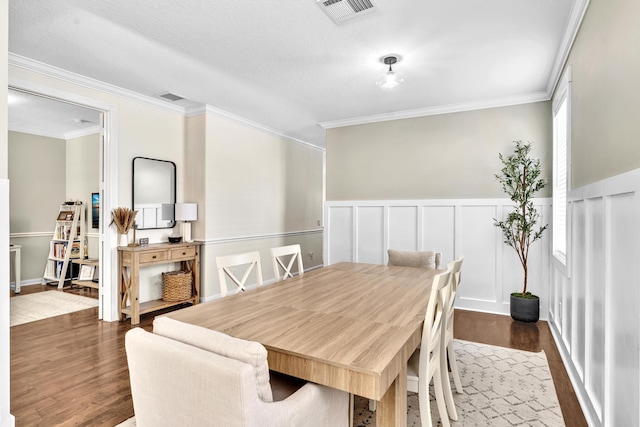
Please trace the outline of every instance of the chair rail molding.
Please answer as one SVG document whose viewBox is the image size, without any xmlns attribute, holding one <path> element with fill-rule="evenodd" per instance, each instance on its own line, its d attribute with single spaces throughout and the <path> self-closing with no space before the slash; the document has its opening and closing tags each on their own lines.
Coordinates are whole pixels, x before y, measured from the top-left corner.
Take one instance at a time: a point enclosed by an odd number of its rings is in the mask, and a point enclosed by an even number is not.
<svg viewBox="0 0 640 427">
<path fill-rule="evenodd" d="M 456 303 L 457 308 L 503 314 L 510 314 L 509 299 L 511 293 L 520 290 L 523 279 L 522 267 L 514 250 L 503 243 L 501 231 L 494 224 L 494 218 L 504 218 L 514 205 L 509 199 L 432 199 L 424 200 L 334 201 L 326 201 L 325 206 L 324 261 L 328 265 L 343 261 L 382 264 L 388 263 L 386 250 L 390 248 L 405 250 L 430 250 L 442 252 L 442 266 L 463 254 L 465 258 L 461 284 Z M 541 298 L 540 318 L 546 320 L 548 316 L 550 233 L 545 233 L 542 239 L 531 246 L 529 265 L 529 288 Z M 534 204 L 540 213 L 540 223 L 545 224 L 551 221 L 551 198 L 535 198 Z"/>
</svg>

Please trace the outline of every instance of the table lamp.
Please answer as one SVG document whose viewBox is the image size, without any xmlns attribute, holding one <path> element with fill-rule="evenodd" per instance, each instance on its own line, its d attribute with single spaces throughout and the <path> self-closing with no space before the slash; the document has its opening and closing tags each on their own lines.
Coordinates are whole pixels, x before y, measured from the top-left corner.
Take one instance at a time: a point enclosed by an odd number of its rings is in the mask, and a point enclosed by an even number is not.
<svg viewBox="0 0 640 427">
<path fill-rule="evenodd" d="M 183 223 L 182 227 L 183 241 L 186 242 L 193 242 L 193 239 L 191 237 L 191 226 L 190 221 L 194 221 L 197 220 L 197 203 L 175 203 L 175 221 L 182 221 Z"/>
</svg>

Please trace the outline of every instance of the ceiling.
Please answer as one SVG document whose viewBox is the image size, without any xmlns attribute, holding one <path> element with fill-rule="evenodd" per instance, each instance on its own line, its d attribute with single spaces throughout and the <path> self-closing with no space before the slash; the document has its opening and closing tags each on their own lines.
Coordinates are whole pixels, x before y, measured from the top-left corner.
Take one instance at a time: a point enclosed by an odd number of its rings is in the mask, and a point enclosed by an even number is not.
<svg viewBox="0 0 640 427">
<path fill-rule="evenodd" d="M 100 115 L 98 111 L 59 101 L 10 89 L 8 103 L 9 107 L 8 122 L 9 130 L 61 139 L 68 139 L 99 132 Z"/>
<path fill-rule="evenodd" d="M 456 111 L 549 99 L 562 64 L 562 56 L 572 38 L 571 29 L 573 0 L 375 0 L 374 11 L 340 25 L 335 24 L 313 0 L 216 1 L 196 0 L 181 3 L 174 0 L 51 0 L 9 2 L 9 50 L 12 57 L 24 57 L 150 97 L 169 92 L 182 96 L 185 113 L 191 107 L 205 104 L 241 117 L 282 134 L 323 148 L 325 141 L 325 127 L 431 114 L 440 111 Z M 376 80 L 386 69 L 379 59 L 390 52 L 403 57 L 393 69 L 404 75 L 405 83 L 387 92 L 376 87 Z"/>
</svg>

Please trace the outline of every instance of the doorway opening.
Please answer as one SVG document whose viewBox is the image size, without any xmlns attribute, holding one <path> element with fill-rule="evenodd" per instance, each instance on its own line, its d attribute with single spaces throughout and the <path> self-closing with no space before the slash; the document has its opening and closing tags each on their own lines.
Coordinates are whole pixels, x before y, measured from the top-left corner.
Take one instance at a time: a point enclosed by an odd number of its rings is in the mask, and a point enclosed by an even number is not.
<svg viewBox="0 0 640 427">
<path fill-rule="evenodd" d="M 98 319 L 116 320 L 114 305 L 117 291 L 113 287 L 115 250 L 114 237 L 109 229 L 109 214 L 115 195 L 116 169 L 108 166 L 116 163 L 115 151 L 112 147 L 111 136 L 115 134 L 110 106 L 103 102 L 29 83 L 12 84 L 10 79 L 9 92 L 9 152 L 20 151 L 20 145 L 12 142 L 12 137 L 37 134 L 40 139 L 47 132 L 44 128 L 49 125 L 51 136 L 63 134 L 64 153 L 62 161 L 64 165 L 64 198 L 60 200 L 60 190 L 52 196 L 57 201 L 47 200 L 48 195 L 40 195 L 41 200 L 25 197 L 18 199 L 12 190 L 11 216 L 10 238 L 25 243 L 31 250 L 23 252 L 23 266 L 27 266 L 25 255 L 32 256 L 28 275 L 22 274 L 24 285 L 36 279 L 38 274 L 43 277 L 44 259 L 50 251 L 51 240 L 46 239 L 44 230 L 52 230 L 57 221 L 49 215 L 26 224 L 19 220 L 32 212 L 44 211 L 39 205 L 82 200 L 86 214 L 84 224 L 86 242 L 80 242 L 81 260 L 87 258 L 97 260 L 94 271 L 97 280 L 98 308 Z M 55 169 L 55 160 L 60 164 L 59 154 L 54 149 L 50 159 L 37 152 L 31 154 L 31 167 L 26 167 L 39 175 L 39 181 L 50 179 L 55 182 L 53 175 L 60 177 L 61 171 Z M 92 220 L 92 199 L 97 202 L 98 220 L 96 229 Z M 11 156 L 8 176 L 12 177 Z M 76 273 L 80 272 L 82 264 L 78 263 Z M 36 170 L 39 161 L 45 166 Z M 28 179 L 20 184 L 29 187 Z M 58 116 L 58 128 L 54 127 Z"/>
</svg>

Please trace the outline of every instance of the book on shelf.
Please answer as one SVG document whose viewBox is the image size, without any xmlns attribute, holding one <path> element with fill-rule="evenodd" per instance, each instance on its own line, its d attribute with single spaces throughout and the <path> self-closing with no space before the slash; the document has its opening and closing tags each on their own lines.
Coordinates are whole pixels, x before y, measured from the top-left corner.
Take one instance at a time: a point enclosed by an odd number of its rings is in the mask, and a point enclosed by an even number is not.
<svg viewBox="0 0 640 427">
<path fill-rule="evenodd" d="M 56 230 L 54 238 L 58 240 L 67 240 L 70 238 L 72 227 L 67 225 L 57 225 Z M 76 233 L 76 237 L 80 235 L 80 226 L 78 226 L 77 229 Z"/>
<path fill-rule="evenodd" d="M 52 250 L 51 257 L 58 259 L 64 259 L 66 255 L 68 244 L 67 242 L 52 243 Z M 81 241 L 74 241 L 71 248 L 71 252 L 69 256 L 70 259 L 77 259 L 81 257 Z"/>
</svg>

